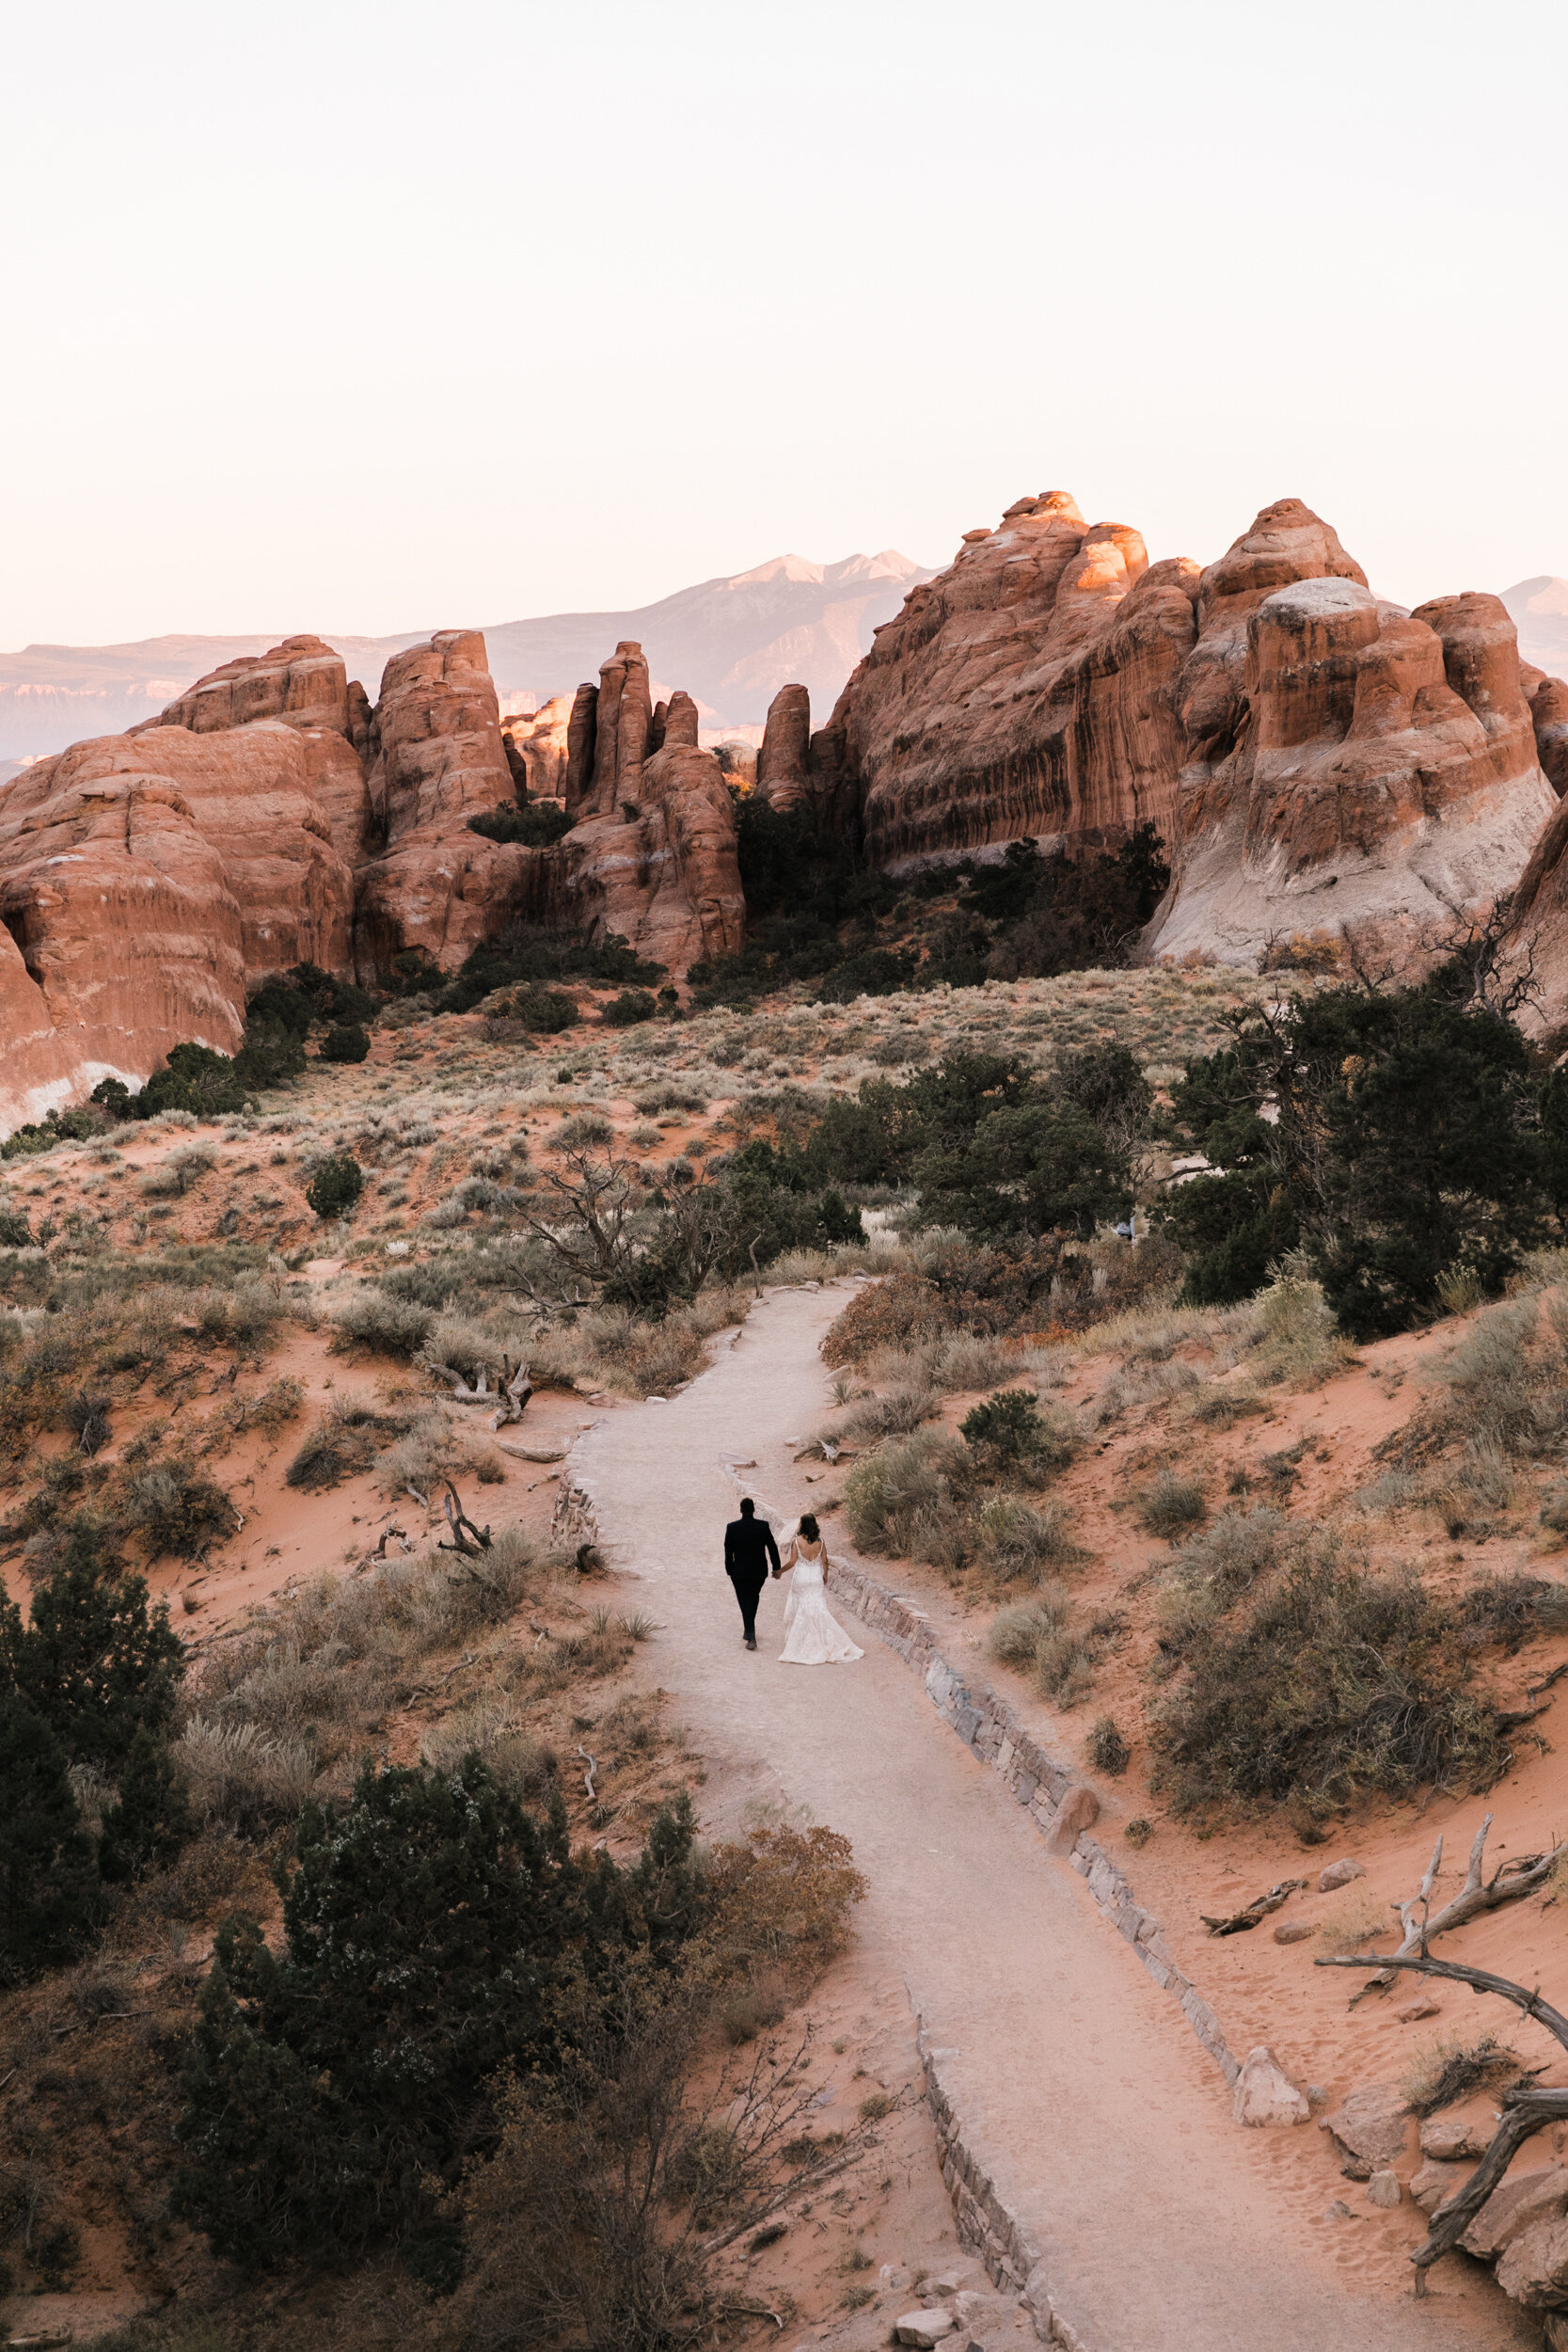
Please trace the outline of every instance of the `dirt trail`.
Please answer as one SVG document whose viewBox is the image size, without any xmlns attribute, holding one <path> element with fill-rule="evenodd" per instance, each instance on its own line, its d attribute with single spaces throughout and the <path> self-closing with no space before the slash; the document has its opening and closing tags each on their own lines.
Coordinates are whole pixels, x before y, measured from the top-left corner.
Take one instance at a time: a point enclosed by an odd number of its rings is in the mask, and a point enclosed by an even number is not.
<svg viewBox="0 0 1568 2352">
<path fill-rule="evenodd" d="M 816 1345 L 847 1287 L 771 1293 L 737 1334 L 717 1342 L 714 1365 L 675 1400 L 619 1410 L 584 1436 L 572 1457 L 614 1565 L 646 1581 L 640 1601 L 659 1622 L 656 1668 L 680 1716 L 711 1751 L 724 1750 L 738 1795 L 799 1805 L 849 1836 L 871 1885 L 860 1930 L 874 1956 L 902 1971 L 943 2062 L 970 2144 L 1045 2261 L 1054 2303 L 1094 2352 L 1254 2352 L 1259 2344 L 1314 2352 L 1480 2352 L 1539 2339 L 1485 2280 L 1439 2272 L 1424 2304 L 1355 2268 L 1353 2221 L 1303 2223 L 1275 2190 L 1305 2133 L 1247 2133 L 1232 2123 L 1225 2083 L 1177 2011 L 1094 1907 L 1079 1876 L 1049 1855 L 1024 1814 L 943 1725 L 910 1670 L 834 1603 L 867 1651 L 856 1665 L 811 1670 L 781 1666 L 783 1587 L 770 1586 L 761 1607 L 759 1654 L 747 1655 L 721 1561 L 721 1532 L 737 1492 L 728 1464 L 755 1461 L 744 1483 L 778 1516 L 808 1507 L 813 1494 L 790 1456 L 826 1414 L 829 1391 Z M 1323 2207 L 1342 2185 L 1323 2161 Z M 1421 2217 L 1408 2209 L 1410 2244 L 1418 2242 Z"/>
</svg>

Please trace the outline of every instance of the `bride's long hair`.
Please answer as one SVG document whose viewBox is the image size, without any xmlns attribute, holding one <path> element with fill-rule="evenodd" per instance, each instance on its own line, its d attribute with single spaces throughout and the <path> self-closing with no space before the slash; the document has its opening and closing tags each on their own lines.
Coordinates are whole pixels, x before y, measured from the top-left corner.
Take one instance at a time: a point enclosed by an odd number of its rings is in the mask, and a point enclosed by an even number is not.
<svg viewBox="0 0 1568 2352">
<path fill-rule="evenodd" d="M 821 1540 L 818 1524 L 814 1515 L 808 1512 L 802 1515 L 798 1521 L 797 1532 L 798 1535 L 809 1543 L 815 1544 Z"/>
</svg>

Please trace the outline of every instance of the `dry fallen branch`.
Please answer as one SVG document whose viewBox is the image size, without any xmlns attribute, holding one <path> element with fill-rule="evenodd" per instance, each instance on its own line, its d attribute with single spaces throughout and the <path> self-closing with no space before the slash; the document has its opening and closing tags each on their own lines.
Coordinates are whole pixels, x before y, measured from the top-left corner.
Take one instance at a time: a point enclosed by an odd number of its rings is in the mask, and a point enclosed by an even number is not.
<svg viewBox="0 0 1568 2352">
<path fill-rule="evenodd" d="M 1485 2155 L 1464 2187 L 1437 2207 L 1426 2240 L 1410 2256 L 1416 2267 L 1416 2295 L 1426 2293 L 1426 2271 L 1457 2243 L 1499 2184 L 1519 2146 L 1547 2124 L 1568 2120 L 1568 2088 L 1551 2089 L 1526 2082 L 1503 2092 L 1499 2127 Z M 1381 1973 L 1401 1968 L 1469 1985 L 1477 1994 L 1496 1994 L 1539 2022 L 1568 2050 L 1568 2018 L 1542 1999 L 1539 1987 L 1532 1992 L 1493 1973 L 1424 1956 L 1396 1956 L 1386 1962 L 1374 1954 L 1318 1959 L 1316 1966 L 1373 1968 Z M 1483 1826 L 1471 1857 L 1474 1864 L 1485 1835 Z M 1433 1878 L 1437 1855 L 1424 1883 Z"/>
<path fill-rule="evenodd" d="M 1440 1870 L 1444 1838 L 1439 1836 L 1426 1873 L 1416 1895 L 1397 1905 L 1402 1939 L 1396 1951 L 1353 1997 L 1352 2007 L 1373 1989 L 1385 1989 L 1395 1980 L 1390 1971 L 1411 1952 L 1424 1952 L 1431 1938 L 1466 1924 L 1469 1920 L 1530 1895 L 1544 1884 L 1564 1847 L 1559 1846 L 1544 1855 L 1530 1854 L 1513 1857 L 1500 1865 L 1491 1881 L 1482 1883 L 1482 1864 L 1485 1843 L 1495 1817 L 1486 1815 L 1473 1841 L 1466 1875 L 1460 1892 L 1433 1916 L 1429 1916 L 1431 1893 Z"/>
<path fill-rule="evenodd" d="M 493 1547 L 489 1525 L 481 1530 L 467 1517 L 462 1506 L 454 1486 L 449 1479 L 447 1486 L 447 1499 L 443 1506 L 452 1538 L 451 1542 L 438 1540 L 437 1549 L 460 1553 L 467 1557 L 476 1558 Z"/>
<path fill-rule="evenodd" d="M 1225 1918 L 1212 1918 L 1205 1915 L 1198 1915 L 1212 1936 L 1226 1936 L 1252 1930 L 1265 1917 L 1283 1906 L 1291 1894 L 1307 1885 L 1307 1880 L 1296 1878 L 1280 1882 L 1243 1909 Z"/>
<path fill-rule="evenodd" d="M 451 1383 L 453 1401 L 464 1405 L 493 1405 L 490 1425 L 493 1430 L 521 1420 L 532 1391 L 527 1364 L 503 1353 L 501 1376 L 497 1390 L 490 1389 L 487 1373 L 482 1366 L 472 1385 L 450 1366 L 434 1361 L 430 1368 Z"/>
</svg>

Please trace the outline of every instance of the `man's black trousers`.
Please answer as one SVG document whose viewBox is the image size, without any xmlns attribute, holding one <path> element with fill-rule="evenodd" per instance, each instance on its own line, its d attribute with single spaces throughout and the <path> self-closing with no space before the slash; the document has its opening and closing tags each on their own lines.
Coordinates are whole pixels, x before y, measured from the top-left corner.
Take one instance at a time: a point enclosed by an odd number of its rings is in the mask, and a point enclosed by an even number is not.
<svg viewBox="0 0 1568 2352">
<path fill-rule="evenodd" d="M 742 1615 L 745 1639 L 750 1642 L 755 1639 L 755 1615 L 760 1597 L 768 1580 L 766 1572 L 758 1576 L 741 1576 L 730 1570 L 730 1578 Z"/>
</svg>

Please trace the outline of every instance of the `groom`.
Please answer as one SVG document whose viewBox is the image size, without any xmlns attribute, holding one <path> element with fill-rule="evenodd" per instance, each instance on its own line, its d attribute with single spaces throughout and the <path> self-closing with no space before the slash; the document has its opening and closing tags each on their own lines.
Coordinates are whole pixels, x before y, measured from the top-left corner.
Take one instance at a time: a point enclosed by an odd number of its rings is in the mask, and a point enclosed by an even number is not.
<svg viewBox="0 0 1568 2352">
<path fill-rule="evenodd" d="M 755 1615 L 760 1595 L 768 1579 L 769 1563 L 775 1576 L 780 1572 L 780 1557 L 771 1527 L 766 1520 L 756 1519 L 754 1501 L 748 1497 L 740 1502 L 740 1517 L 726 1525 L 724 1542 L 725 1566 L 741 1610 L 745 1647 L 756 1650 Z"/>
</svg>

